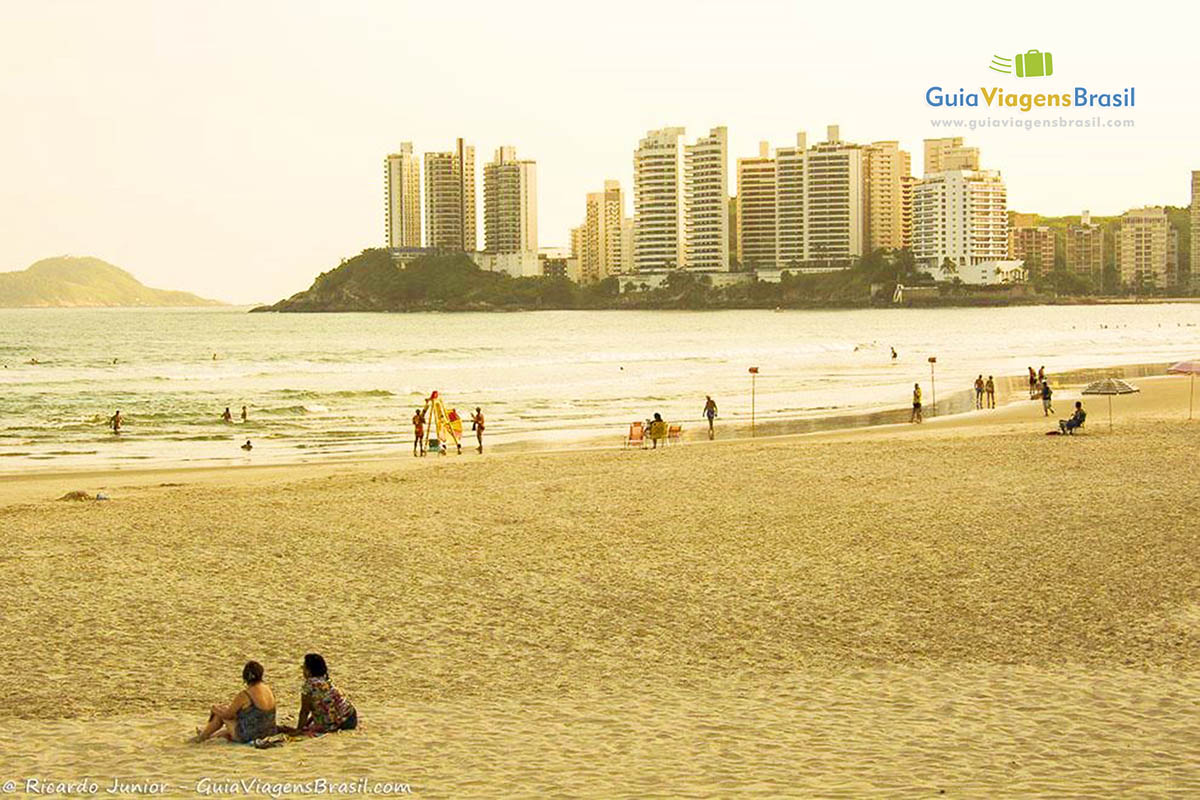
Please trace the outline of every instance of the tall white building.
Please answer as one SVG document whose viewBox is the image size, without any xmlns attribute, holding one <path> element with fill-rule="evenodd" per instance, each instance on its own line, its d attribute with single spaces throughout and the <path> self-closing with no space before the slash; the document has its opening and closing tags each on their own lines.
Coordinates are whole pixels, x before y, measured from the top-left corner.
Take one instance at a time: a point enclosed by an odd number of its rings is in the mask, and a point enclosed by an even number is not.
<svg viewBox="0 0 1200 800">
<path fill-rule="evenodd" d="M 1129 210 L 1122 215 L 1120 227 L 1116 237 L 1115 261 L 1122 283 L 1135 289 L 1158 288 L 1174 288 L 1178 282 L 1178 235 L 1170 223 L 1165 208 L 1156 206 Z"/>
<path fill-rule="evenodd" d="M 475 169 L 474 146 L 466 146 L 462 138 L 458 138 L 453 152 L 425 153 L 426 247 L 472 252 L 476 250 L 477 238 Z"/>
<path fill-rule="evenodd" d="M 770 155 L 768 142 L 760 142 L 759 155 L 754 158 L 739 158 L 737 164 L 737 257 L 743 269 L 771 269 L 775 267 L 776 251 L 776 203 L 777 169 L 776 161 Z"/>
<path fill-rule="evenodd" d="M 805 217 L 806 259 L 830 266 L 844 266 L 864 253 L 866 214 L 863 163 L 863 149 L 859 146 L 841 141 L 838 125 L 827 127 L 827 140 L 810 148 L 806 156 Z"/>
<path fill-rule="evenodd" d="M 537 193 L 536 162 L 529 160 L 517 160 L 515 147 L 507 146 L 498 149 L 492 162 L 484 166 L 484 209 L 485 251 L 491 253 L 537 252 Z"/>
<path fill-rule="evenodd" d="M 913 255 L 918 264 L 939 278 L 951 279 L 956 275 L 966 282 L 968 275 L 987 275 L 987 263 L 1004 262 L 1008 255 L 1008 225 L 1006 187 L 999 172 L 987 170 L 949 170 L 927 175 L 915 185 L 913 203 Z"/>
<path fill-rule="evenodd" d="M 385 221 L 387 247 L 394 248 L 421 247 L 420 166 L 413 150 L 412 142 L 404 142 L 397 153 L 388 154 L 385 159 Z"/>
<path fill-rule="evenodd" d="M 634 226 L 633 259 L 635 271 L 682 268 L 686 266 L 683 242 L 683 206 L 680 189 L 683 172 L 683 150 L 679 141 L 685 130 L 681 126 L 648 131 L 634 154 Z"/>
<path fill-rule="evenodd" d="M 713 128 L 708 135 L 685 147 L 684 197 L 685 201 L 685 248 L 684 261 L 689 270 L 729 271 L 728 180 L 727 130 L 724 126 Z"/>
<path fill-rule="evenodd" d="M 775 208 L 775 264 L 777 268 L 798 271 L 805 260 L 805 193 L 807 166 L 807 154 L 806 133 L 798 132 L 794 146 L 776 148 L 775 160 L 776 185 Z"/>
</svg>

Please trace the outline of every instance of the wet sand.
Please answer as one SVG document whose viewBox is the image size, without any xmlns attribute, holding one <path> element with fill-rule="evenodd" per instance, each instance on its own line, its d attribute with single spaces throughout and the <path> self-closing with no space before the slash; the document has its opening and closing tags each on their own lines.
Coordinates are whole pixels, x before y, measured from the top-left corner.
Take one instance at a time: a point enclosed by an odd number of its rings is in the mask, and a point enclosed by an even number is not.
<svg viewBox="0 0 1200 800">
<path fill-rule="evenodd" d="M 1104 400 L 1091 399 L 1084 436 L 1051 438 L 1037 402 L 903 426 L 673 447 L 660 452 L 593 451 L 434 458 L 270 469 L 47 477 L 0 485 L 1 580 L 7 589 L 0 656 L 0 777 L 165 779 L 183 797 L 204 777 L 404 780 L 418 796 L 841 796 L 845 797 L 1186 796 L 1200 792 L 1200 735 L 1193 724 L 1200 681 L 1200 563 L 1195 522 L 1200 503 L 1192 486 L 1200 421 L 1187 423 L 1187 378 L 1149 378 L 1138 396 L 1117 398 L 1111 434 Z M 281 721 L 295 716 L 300 656 L 320 651 L 360 710 L 360 730 L 270 750 L 182 742 L 209 705 L 233 695 L 244 659 L 262 660 L 280 701 Z M 108 491 L 110 502 L 52 502 L 65 488 Z M 1055 403 L 1062 417 L 1075 398 L 1060 390 Z"/>
</svg>

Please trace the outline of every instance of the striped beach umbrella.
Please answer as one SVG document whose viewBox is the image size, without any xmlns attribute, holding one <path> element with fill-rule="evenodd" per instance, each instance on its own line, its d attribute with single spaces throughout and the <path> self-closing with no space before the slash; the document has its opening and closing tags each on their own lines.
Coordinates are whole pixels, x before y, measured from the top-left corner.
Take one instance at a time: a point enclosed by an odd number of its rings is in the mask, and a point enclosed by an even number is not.
<svg viewBox="0 0 1200 800">
<path fill-rule="evenodd" d="M 1167 372 L 1173 374 L 1187 374 L 1190 376 L 1189 399 L 1189 420 L 1193 419 L 1194 381 L 1195 376 L 1200 370 L 1200 361 L 1193 360 L 1179 362 L 1169 367 Z"/>
<path fill-rule="evenodd" d="M 1109 414 L 1110 432 L 1112 429 L 1112 396 L 1139 392 L 1140 389 L 1123 380 L 1114 378 L 1106 378 L 1089 384 L 1081 392 L 1085 395 L 1101 395 L 1108 396 L 1109 404 Z"/>
</svg>

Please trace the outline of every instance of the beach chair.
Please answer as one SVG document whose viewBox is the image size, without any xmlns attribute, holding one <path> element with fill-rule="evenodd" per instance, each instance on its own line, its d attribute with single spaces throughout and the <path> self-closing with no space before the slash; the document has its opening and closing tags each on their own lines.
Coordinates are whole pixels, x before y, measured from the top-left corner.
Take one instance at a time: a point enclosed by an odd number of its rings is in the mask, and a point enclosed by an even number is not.
<svg viewBox="0 0 1200 800">
<path fill-rule="evenodd" d="M 625 447 L 643 447 L 645 440 L 644 422 L 631 422 L 628 435 L 625 441 Z"/>
<path fill-rule="evenodd" d="M 670 425 L 668 428 L 668 434 L 667 439 L 668 443 L 676 443 L 681 441 L 682 429 L 682 425 Z"/>
</svg>

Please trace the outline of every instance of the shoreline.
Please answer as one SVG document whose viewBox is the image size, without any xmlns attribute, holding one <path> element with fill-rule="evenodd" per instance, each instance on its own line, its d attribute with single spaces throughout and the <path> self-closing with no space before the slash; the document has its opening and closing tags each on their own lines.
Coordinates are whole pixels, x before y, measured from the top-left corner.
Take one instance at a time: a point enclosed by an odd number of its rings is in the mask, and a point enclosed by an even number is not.
<svg viewBox="0 0 1200 800">
<path fill-rule="evenodd" d="M 540 446 L 535 441 L 488 447 L 482 460 L 464 440 L 463 455 L 412 457 L 406 446 L 395 453 L 261 464 L 197 465 L 170 464 L 126 469 L 91 468 L 0 474 L 0 508 L 17 503 L 54 499 L 70 491 L 100 492 L 115 489 L 173 488 L 182 485 L 216 486 L 285 481 L 388 470 L 469 464 L 528 457 L 622 452 L 626 430 L 614 430 L 611 434 L 581 438 Z M 997 378 L 997 408 L 980 410 L 973 409 L 973 390 L 967 389 L 938 400 L 936 413 L 927 413 L 923 425 L 910 424 L 907 406 L 853 414 L 758 423 L 753 438 L 748 423 L 719 426 L 717 438 L 708 441 L 702 421 L 686 428 L 682 445 L 726 446 L 794 440 L 820 442 L 877 435 L 883 438 L 914 435 L 921 431 L 959 431 L 964 428 L 1011 425 L 1027 418 L 1035 419 L 1041 404 L 1029 399 L 1023 375 Z M 1165 363 L 1140 363 L 1109 367 L 1080 369 L 1052 375 L 1052 379 L 1066 378 L 1054 392 L 1064 417 L 1067 402 L 1078 398 L 1077 388 L 1099 377 L 1116 376 L 1146 381 L 1178 383 L 1181 376 L 1165 375 Z M 1095 431 L 1097 416 L 1088 417 Z"/>
</svg>

